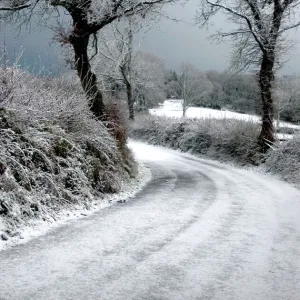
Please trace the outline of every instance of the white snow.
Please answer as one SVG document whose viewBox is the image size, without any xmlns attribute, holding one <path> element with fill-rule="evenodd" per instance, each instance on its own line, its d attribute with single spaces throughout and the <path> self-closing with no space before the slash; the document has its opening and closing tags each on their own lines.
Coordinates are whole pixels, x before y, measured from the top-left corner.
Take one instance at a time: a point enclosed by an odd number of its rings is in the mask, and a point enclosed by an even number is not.
<svg viewBox="0 0 300 300">
<path fill-rule="evenodd" d="M 92 299 L 114 300 L 159 299 L 193 300 L 202 299 L 225 300 L 299 300 L 300 290 L 300 251 L 299 247 L 300 227 L 300 192 L 289 185 L 270 177 L 193 156 L 135 142 L 129 144 L 138 156 L 153 172 L 153 179 L 145 191 L 139 194 L 135 200 L 124 206 L 114 207 L 101 213 L 64 227 L 60 230 L 14 251 L 0 253 L 1 266 L 0 279 L 1 284 L 0 298 L 17 300 Z"/>
<path fill-rule="evenodd" d="M 199 107 L 189 107 L 186 112 L 186 118 L 194 118 L 205 119 L 209 118 L 216 119 L 234 119 L 249 122 L 253 122 L 258 123 L 262 119 L 256 115 L 244 114 L 230 111 L 222 110 L 216 110 L 207 108 Z M 178 99 L 174 99 L 172 100 L 165 100 L 163 104 L 160 108 L 154 108 L 149 110 L 150 114 L 158 116 L 162 116 L 178 118 L 182 117 L 182 100 Z M 300 130 L 300 125 L 297 125 L 285 122 L 280 122 L 279 127 L 287 127 L 293 129 Z"/>
<path fill-rule="evenodd" d="M 173 158 L 177 158 L 173 156 L 171 152 L 165 151 L 161 151 L 166 148 L 159 146 L 154 147 L 150 147 L 148 144 L 134 141 L 135 140 L 130 140 L 129 142 L 129 146 L 134 153 L 136 158 L 140 161 L 153 161 L 162 162 L 169 160 Z"/>
<path fill-rule="evenodd" d="M 286 134 L 276 133 L 277 138 L 280 140 L 286 140 L 284 141 L 288 140 L 293 139 L 293 135 L 291 134 Z"/>
</svg>

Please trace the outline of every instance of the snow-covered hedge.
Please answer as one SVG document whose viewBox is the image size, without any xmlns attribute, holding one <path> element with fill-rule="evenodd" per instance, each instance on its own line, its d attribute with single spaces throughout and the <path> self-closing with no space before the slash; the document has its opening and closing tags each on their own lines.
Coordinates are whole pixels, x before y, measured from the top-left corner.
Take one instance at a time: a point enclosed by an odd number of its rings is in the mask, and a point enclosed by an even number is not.
<svg viewBox="0 0 300 300">
<path fill-rule="evenodd" d="M 249 163 L 256 163 L 261 158 L 256 155 L 256 150 L 257 138 L 259 131 L 259 125 L 254 123 L 227 119 L 222 120 L 218 119 L 180 119 L 150 116 L 145 114 L 144 116 L 138 116 L 136 122 L 133 123 L 130 130 L 131 137 L 145 141 L 153 144 L 165 146 L 175 149 L 179 149 L 183 151 L 202 155 L 222 161 L 234 161 L 242 164 Z"/>
<path fill-rule="evenodd" d="M 272 149 L 268 150 L 267 157 L 265 164 L 267 171 L 277 174 L 282 178 L 287 181 L 299 185 L 300 181 L 300 136 L 295 135 L 293 139 L 277 145 Z"/>
<path fill-rule="evenodd" d="M 259 131 L 259 124 L 237 120 L 223 119 L 184 119 L 159 117 L 148 115 L 139 115 L 134 123 L 131 124 L 130 135 L 133 138 L 148 142 L 152 144 L 170 147 L 170 148 L 205 156 L 209 158 L 216 159 L 220 161 L 231 161 L 240 165 L 247 164 L 262 165 L 265 171 L 278 175 L 283 179 L 291 183 L 296 183 L 299 187 L 300 177 L 300 135 L 295 135 L 293 139 L 275 144 L 266 154 L 259 154 L 257 151 L 257 138 Z"/>
<path fill-rule="evenodd" d="M 118 192 L 120 187 L 121 180 L 126 176 L 133 176 L 135 171 L 135 165 L 130 152 L 126 147 L 126 141 L 125 130 L 115 117 L 110 118 L 111 123 L 106 126 L 94 119 L 89 109 L 85 97 L 72 87 L 65 85 L 64 79 L 37 78 L 17 69 L 0 70 L 0 225 L 0 239 L 4 231 L 6 237 L 14 232 L 33 218 L 44 219 L 51 217 L 55 218 L 57 211 L 78 204 L 88 206 L 91 200 L 99 198 L 104 194 Z"/>
</svg>

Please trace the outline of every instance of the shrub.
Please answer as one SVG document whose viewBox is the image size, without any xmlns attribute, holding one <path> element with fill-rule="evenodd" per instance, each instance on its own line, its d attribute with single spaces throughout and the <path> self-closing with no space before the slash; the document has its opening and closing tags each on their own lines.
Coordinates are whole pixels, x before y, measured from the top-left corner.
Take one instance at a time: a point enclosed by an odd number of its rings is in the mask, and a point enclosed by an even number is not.
<svg viewBox="0 0 300 300">
<path fill-rule="evenodd" d="M 279 174 L 280 177 L 289 182 L 295 183 L 299 184 L 300 180 L 300 136 L 298 135 L 293 138 L 293 139 L 276 145 L 276 148 L 271 149 L 268 151 L 265 166 L 267 170 L 275 174 Z"/>
<path fill-rule="evenodd" d="M 137 117 L 135 122 L 131 125 L 130 132 L 130 136 L 152 144 L 166 146 L 175 149 L 196 154 L 223 161 L 232 161 L 239 164 L 262 164 L 267 171 L 278 175 L 285 180 L 299 185 L 300 179 L 300 135 L 295 135 L 293 139 L 280 143 L 276 144 L 263 155 L 257 151 L 257 138 L 259 131 L 259 124 L 235 120 L 203 119 L 176 119 L 144 115 Z"/>
<path fill-rule="evenodd" d="M 128 109 L 125 103 L 111 99 L 106 99 L 106 109 L 108 117 L 108 122 L 107 127 L 111 135 L 115 137 L 117 144 L 118 149 L 121 155 L 122 160 L 124 169 L 130 177 L 135 177 L 137 174 L 137 167 L 132 154 L 127 145 L 128 129 L 129 123 L 128 119 L 128 115 L 125 113 Z"/>
<path fill-rule="evenodd" d="M 256 163 L 259 158 L 254 155 L 257 144 L 257 138 L 259 131 L 259 125 L 253 123 L 235 120 L 226 119 L 222 120 L 216 119 L 178 119 L 150 116 L 137 117 L 136 122 L 133 123 L 130 130 L 130 136 L 153 144 L 165 146 L 175 149 L 179 149 L 185 152 L 189 152 L 195 154 L 205 155 L 209 157 L 223 161 L 229 160 L 238 162 L 242 164 L 249 163 Z"/>
<path fill-rule="evenodd" d="M 111 193 L 118 192 L 124 176 L 133 176 L 135 164 L 130 152 L 126 147 L 126 132 L 122 130 L 122 120 L 118 120 L 118 129 L 111 135 L 110 124 L 105 125 L 93 117 L 84 95 L 65 84 L 64 78 L 55 79 L 51 78 L 38 78 L 14 68 L 0 70 L 0 189 L 0 221 L 10 230 L 27 223 L 29 219 L 36 218 L 44 219 L 50 216 L 55 218 L 56 212 L 64 207 L 71 207 L 75 204 L 87 206 L 90 201 L 97 198 L 101 198 L 104 193 Z M 119 148 L 122 141 L 122 152 Z"/>
</svg>

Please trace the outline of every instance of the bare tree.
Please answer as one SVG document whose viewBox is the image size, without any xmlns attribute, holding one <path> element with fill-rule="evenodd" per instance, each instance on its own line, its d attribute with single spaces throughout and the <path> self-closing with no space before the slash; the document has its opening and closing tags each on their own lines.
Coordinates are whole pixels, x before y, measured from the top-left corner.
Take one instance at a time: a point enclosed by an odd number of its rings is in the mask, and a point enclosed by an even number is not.
<svg viewBox="0 0 300 300">
<path fill-rule="evenodd" d="M 124 60 L 122 62 L 119 67 L 124 82 L 126 86 L 127 100 L 129 112 L 129 119 L 134 120 L 134 103 L 132 87 L 132 66 L 133 56 L 132 58 L 133 52 L 133 28 L 132 19 L 130 16 L 128 19 L 128 27 L 125 33 L 126 34 L 123 40 L 127 45 L 127 50 L 124 56 Z M 123 45 L 120 47 L 124 47 Z"/>
<path fill-rule="evenodd" d="M 92 111 L 96 117 L 101 118 L 105 117 L 105 108 L 102 95 L 97 85 L 97 79 L 92 70 L 90 62 L 91 58 L 88 53 L 88 48 L 92 37 L 93 39 L 92 45 L 96 54 L 98 50 L 97 34 L 107 25 L 125 16 L 139 15 L 144 16 L 154 10 L 159 10 L 164 3 L 174 1 L 172 0 L 131 0 L 127 1 L 121 0 L 46 0 L 6 0 L 0 10 L 12 13 L 29 10 L 30 14 L 24 13 L 24 17 L 30 18 L 36 9 L 42 7 L 47 11 L 51 10 L 63 10 L 71 17 L 72 23 L 72 27 L 67 29 L 60 30 L 63 36 L 59 37 L 62 43 L 71 45 L 74 53 L 74 64 L 81 82 L 82 87 L 86 95 L 90 102 L 90 106 Z"/>
<path fill-rule="evenodd" d="M 137 100 L 141 101 L 145 100 L 145 93 L 150 89 L 154 92 L 154 87 L 160 77 L 163 84 L 163 74 L 162 67 L 158 68 L 158 64 L 162 62 L 153 56 L 139 51 L 140 42 L 136 41 L 134 46 L 133 39 L 137 32 L 144 31 L 149 26 L 144 22 L 134 17 L 130 17 L 120 24 L 116 23 L 111 26 L 109 32 L 103 34 L 98 37 L 100 42 L 99 53 L 97 61 L 95 64 L 95 71 L 100 77 L 105 90 L 113 89 L 111 87 L 105 87 L 106 83 L 113 83 L 114 89 L 118 89 L 120 93 L 120 84 L 125 86 L 127 102 L 129 114 L 129 119 L 134 120 L 134 105 Z M 114 90 L 115 97 L 118 95 Z M 159 74 L 161 69 L 161 77 Z"/>
<path fill-rule="evenodd" d="M 207 79 L 206 74 L 201 72 L 188 63 L 181 63 L 181 72 L 178 83 L 180 86 L 182 100 L 183 117 L 185 117 L 187 109 L 198 100 L 202 98 L 206 95 L 211 91 L 213 87 L 210 81 Z"/>
<path fill-rule="evenodd" d="M 285 79 L 287 78 L 279 77 L 275 82 L 275 86 L 273 91 L 274 95 L 274 101 L 276 113 L 276 125 L 278 129 L 280 125 L 281 114 L 289 109 L 295 109 L 295 102 L 299 102 L 300 98 L 300 79 L 296 77 Z"/>
<path fill-rule="evenodd" d="M 253 65 L 260 65 L 259 80 L 262 104 L 262 125 L 261 132 L 259 136 L 259 143 L 264 151 L 268 143 L 272 143 L 275 139 L 274 132 L 273 117 L 274 111 L 272 93 L 271 89 L 274 76 L 274 68 L 281 53 L 286 50 L 286 32 L 291 29 L 298 27 L 300 23 L 297 19 L 296 14 L 300 1 L 296 0 L 218 0 L 214 1 L 208 0 L 201 0 L 201 11 L 199 11 L 197 16 L 199 24 L 206 25 L 210 19 L 219 12 L 225 13 L 229 22 L 237 26 L 229 32 L 219 31 L 216 35 L 222 38 L 228 37 L 232 39 L 236 50 L 232 63 L 238 68 L 248 68 Z"/>
<path fill-rule="evenodd" d="M 163 60 L 159 57 L 153 54 L 145 52 L 138 51 L 135 57 L 135 62 L 133 66 L 135 82 L 135 102 L 139 109 L 144 109 L 155 106 L 166 98 L 164 90 L 165 86 L 164 85 L 164 65 Z"/>
<path fill-rule="evenodd" d="M 108 34 L 105 32 L 99 36 L 100 43 L 98 59 L 96 65 L 96 74 L 97 72 L 104 77 L 110 77 L 108 78 L 114 81 L 121 82 L 126 86 L 127 101 L 129 113 L 129 119 L 134 120 L 134 105 L 132 79 L 132 68 L 134 57 L 133 58 L 134 53 L 133 44 L 134 34 L 141 28 L 139 23 L 130 16 L 121 23 L 115 23 L 111 26 Z M 107 68 L 101 68 L 101 65 L 105 65 Z M 143 24 L 142 20 L 140 24 Z"/>
</svg>

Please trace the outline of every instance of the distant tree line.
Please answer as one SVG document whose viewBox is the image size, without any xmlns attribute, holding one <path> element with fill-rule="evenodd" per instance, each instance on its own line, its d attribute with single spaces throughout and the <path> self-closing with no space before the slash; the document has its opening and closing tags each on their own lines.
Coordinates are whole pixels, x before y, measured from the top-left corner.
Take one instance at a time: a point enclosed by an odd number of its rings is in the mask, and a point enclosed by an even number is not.
<svg viewBox="0 0 300 300">
<path fill-rule="evenodd" d="M 262 109 L 260 90 L 256 74 L 235 73 L 229 72 L 206 71 L 201 73 L 196 86 L 203 86 L 204 81 L 208 90 L 207 93 L 198 93 L 191 101 L 190 106 L 198 106 L 215 109 L 225 109 L 243 113 L 256 114 L 261 115 Z M 296 123 L 300 122 L 300 79 L 294 76 L 278 76 L 274 82 L 273 86 L 274 102 L 275 119 L 284 121 Z M 166 98 L 183 98 L 183 94 L 182 85 L 180 84 L 182 73 L 174 70 L 169 70 L 165 72 L 165 91 Z"/>
<path fill-rule="evenodd" d="M 274 119 L 278 121 L 282 118 L 295 122 L 299 121 L 298 104 L 298 92 L 293 83 L 282 80 L 276 81 L 276 72 L 281 65 L 280 59 L 291 46 L 288 31 L 299 27 L 298 9 L 300 0 L 272 0 L 268 1 L 248 0 L 199 0 L 199 8 L 196 13 L 196 23 L 201 27 L 210 25 L 210 21 L 220 13 L 226 16 L 228 23 L 232 25 L 229 30 L 226 25 L 213 35 L 217 39 L 231 41 L 233 48 L 231 60 L 231 69 L 238 72 L 257 69 L 256 75 L 242 74 L 234 76 L 226 72 L 201 72 L 191 64 L 183 63 L 178 74 L 172 71 L 161 80 L 163 64 L 155 59 L 147 57 L 135 48 L 136 36 L 141 31 L 147 32 L 149 28 L 148 24 L 164 15 L 161 10 L 166 3 L 178 2 L 174 0 L 155 0 L 145 1 L 137 0 L 123 1 L 75 0 L 71 1 L 55 0 L 3 0 L 0 5 L 1 18 L 16 23 L 29 25 L 34 14 L 45 20 L 52 13 L 63 12 L 69 17 L 70 23 L 62 24 L 57 18 L 56 38 L 60 43 L 67 46 L 72 56 L 71 61 L 76 71 L 92 112 L 99 120 L 106 121 L 107 115 L 104 94 L 110 94 L 114 97 L 126 100 L 130 119 L 134 120 L 134 111 L 154 104 L 163 97 L 162 91 L 168 96 L 183 99 L 183 115 L 192 104 L 215 108 L 225 108 L 245 113 L 259 113 L 262 119 L 261 130 L 258 139 L 258 150 L 264 152 L 276 141 Z M 111 38 L 106 34 L 111 31 Z M 98 57 L 96 64 L 94 58 Z"/>
<path fill-rule="evenodd" d="M 216 109 L 226 109 L 236 111 L 242 113 L 260 113 L 260 94 L 256 78 L 251 74 L 234 74 L 227 72 L 207 71 L 202 73 L 201 79 L 199 79 L 198 85 L 202 84 L 205 80 L 208 91 L 204 94 L 200 94 L 192 100 L 191 106 L 199 106 Z M 182 98 L 182 91 L 179 83 L 181 75 L 173 70 L 166 72 L 165 90 L 167 98 Z"/>
<path fill-rule="evenodd" d="M 133 117 L 132 106 L 137 111 L 144 111 L 157 106 L 166 99 L 183 99 L 183 115 L 190 106 L 234 111 L 242 113 L 262 115 L 262 106 L 260 90 L 257 74 L 249 73 L 235 73 L 227 71 L 220 72 L 211 70 L 209 71 L 202 71 L 196 68 L 191 63 L 182 63 L 179 71 L 171 69 L 166 70 L 162 59 L 155 55 L 138 50 L 133 52 L 132 59 L 126 69 L 132 90 L 130 102 L 131 108 L 131 114 Z M 274 118 L 278 124 L 278 120 L 296 123 L 300 122 L 300 79 L 293 76 L 277 76 L 274 82 L 272 90 L 274 95 Z M 124 78 L 119 68 L 124 60 L 119 58 L 120 54 L 119 52 L 114 61 L 106 55 L 99 54 L 101 59 L 97 62 L 102 66 L 102 73 L 95 68 L 97 75 L 99 76 L 103 93 L 120 101 L 127 98 L 128 83 Z M 124 57 L 129 54 L 125 51 L 120 57 Z M 111 49 L 110 54 L 114 53 Z"/>
</svg>

